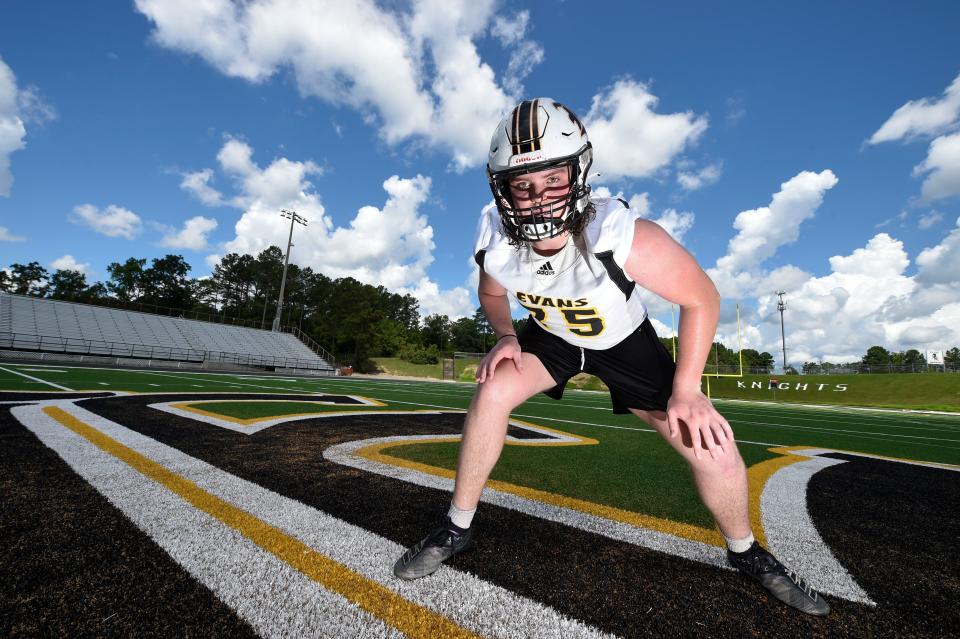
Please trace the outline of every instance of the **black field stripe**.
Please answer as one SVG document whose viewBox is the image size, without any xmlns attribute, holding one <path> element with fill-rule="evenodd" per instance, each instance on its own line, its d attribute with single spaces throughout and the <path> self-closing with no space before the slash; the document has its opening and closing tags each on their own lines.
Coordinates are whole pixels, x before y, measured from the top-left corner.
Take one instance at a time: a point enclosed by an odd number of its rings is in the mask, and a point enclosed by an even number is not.
<svg viewBox="0 0 960 639">
<path fill-rule="evenodd" d="M 561 613 L 622 636 L 709 636 L 713 637 L 774 636 L 849 636 L 867 628 L 881 635 L 899 627 L 897 619 L 926 613 L 921 609 L 874 610 L 841 600 L 831 600 L 834 611 L 825 621 L 808 618 L 768 598 L 758 586 L 735 573 L 667 555 L 482 502 L 475 521 L 476 549 L 453 558 L 450 565 L 554 608 Z M 407 546 L 419 541 L 449 506 L 450 494 L 328 462 L 322 456 L 323 449 L 342 442 L 391 435 L 460 433 L 463 415 L 352 416 L 287 423 L 247 436 L 143 408 L 146 398 L 131 397 L 85 401 L 86 408 L 262 486 Z M 382 557 L 386 570 L 397 558 Z"/>
<path fill-rule="evenodd" d="M 878 619 L 864 619 L 870 625 L 862 629 L 862 634 L 888 635 L 896 631 L 901 636 L 960 636 L 960 616 L 955 605 L 960 598 L 960 574 L 956 561 L 958 540 L 960 536 L 960 473 L 934 468 L 842 454 L 829 454 L 834 458 L 848 460 L 814 474 L 808 488 L 808 508 L 816 526 L 834 554 L 877 604 Z M 881 620 L 894 624 L 890 616 L 894 612 L 904 615 L 896 625 L 882 625 Z"/>
<path fill-rule="evenodd" d="M 186 572 L 94 488 L 77 475 L 61 458 L 3 409 L 0 413 L 0 549 L 0 636 L 217 636 L 256 637 L 254 631 L 229 608 Z"/>
</svg>

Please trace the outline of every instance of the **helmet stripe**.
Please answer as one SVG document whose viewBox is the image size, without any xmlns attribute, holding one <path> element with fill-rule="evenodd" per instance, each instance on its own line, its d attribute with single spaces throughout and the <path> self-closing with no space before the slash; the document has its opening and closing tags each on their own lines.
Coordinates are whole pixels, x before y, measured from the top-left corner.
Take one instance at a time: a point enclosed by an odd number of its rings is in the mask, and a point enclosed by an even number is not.
<svg viewBox="0 0 960 639">
<path fill-rule="evenodd" d="M 530 140 L 531 136 L 529 134 L 531 124 L 530 109 L 533 101 L 523 101 L 518 108 L 519 115 L 518 122 L 518 136 L 517 141 L 519 144 L 520 153 L 525 153 L 533 151 L 533 145 Z"/>
<path fill-rule="evenodd" d="M 512 148 L 512 152 L 515 156 L 520 153 L 519 138 L 519 117 L 522 104 L 514 108 L 512 115 L 512 133 L 511 138 Z"/>
<path fill-rule="evenodd" d="M 541 146 L 540 133 L 538 120 L 539 110 L 539 99 L 535 99 L 533 102 L 531 112 L 532 110 L 531 123 L 532 121 L 531 132 L 531 137 L 533 144 L 533 150 L 540 150 Z"/>
<path fill-rule="evenodd" d="M 530 100 L 530 115 L 526 117 L 530 122 L 530 133 L 527 137 L 530 142 L 530 150 L 533 151 L 536 143 L 534 140 L 537 136 L 537 100 Z"/>
</svg>

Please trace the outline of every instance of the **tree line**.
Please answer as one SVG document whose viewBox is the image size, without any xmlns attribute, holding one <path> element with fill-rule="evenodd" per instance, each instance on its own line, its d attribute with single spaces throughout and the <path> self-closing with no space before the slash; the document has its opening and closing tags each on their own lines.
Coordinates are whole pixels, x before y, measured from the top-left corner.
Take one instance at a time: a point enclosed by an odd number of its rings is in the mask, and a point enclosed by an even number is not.
<svg viewBox="0 0 960 639">
<path fill-rule="evenodd" d="M 134 257 L 107 265 L 108 280 L 90 283 L 81 271 L 66 269 L 47 270 L 37 262 L 11 264 L 7 270 L 0 270 L 0 290 L 17 294 L 116 307 L 269 329 L 275 313 L 283 267 L 283 252 L 273 245 L 255 256 L 233 253 L 222 256 L 209 277 L 190 278 L 191 267 L 181 255 L 170 254 L 150 260 Z M 456 351 L 482 353 L 492 347 L 495 337 L 480 308 L 471 316 L 452 320 L 445 314 L 432 314 L 421 318 L 418 300 L 409 294 L 402 295 L 348 277 L 335 279 L 291 263 L 288 268 L 281 325 L 295 326 L 335 356 L 337 360 L 363 371 L 372 369 L 371 357 L 399 357 L 417 363 L 434 363 Z M 860 363 L 877 367 L 922 361 L 923 355 L 915 350 L 892 354 L 878 346 L 870 349 Z M 739 372 L 740 354 L 718 342 L 713 344 L 705 372 Z M 767 373 L 775 368 L 772 354 L 744 348 L 742 352 L 744 372 Z M 823 367 L 848 365 L 821 363 L 804 363 L 803 373 L 831 372 Z M 947 352 L 947 364 L 960 365 L 960 354 L 956 348 Z M 671 353 L 676 346 L 671 338 L 661 337 L 662 343 Z M 514 320 L 517 331 L 524 320 Z"/>
<path fill-rule="evenodd" d="M 890 351 L 882 346 L 875 345 L 868 348 L 866 353 L 860 360 L 846 363 L 814 362 L 804 362 L 803 367 L 804 374 L 840 372 L 884 373 L 917 371 L 926 369 L 930 366 L 940 366 L 941 362 L 928 362 L 925 354 L 916 349 L 909 349 L 902 351 Z M 943 364 L 948 368 L 956 369 L 960 368 L 960 348 L 954 347 L 944 351 Z"/>
</svg>

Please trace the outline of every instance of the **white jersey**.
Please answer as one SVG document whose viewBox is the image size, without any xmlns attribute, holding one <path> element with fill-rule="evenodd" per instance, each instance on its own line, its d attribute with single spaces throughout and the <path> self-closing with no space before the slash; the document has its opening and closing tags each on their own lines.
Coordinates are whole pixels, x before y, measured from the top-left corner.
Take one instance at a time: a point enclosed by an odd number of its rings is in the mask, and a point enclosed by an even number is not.
<svg viewBox="0 0 960 639">
<path fill-rule="evenodd" d="M 575 346 L 597 350 L 610 348 L 626 338 L 640 326 L 648 314 L 634 284 L 623 268 L 631 250 L 636 220 L 640 217 L 617 198 L 595 198 L 596 216 L 578 237 L 570 239 L 561 251 L 549 257 L 537 255 L 529 245 L 511 246 L 503 233 L 496 206 L 491 206 L 484 210 L 477 228 L 474 255 L 481 268 L 509 292 L 543 328 Z"/>
</svg>

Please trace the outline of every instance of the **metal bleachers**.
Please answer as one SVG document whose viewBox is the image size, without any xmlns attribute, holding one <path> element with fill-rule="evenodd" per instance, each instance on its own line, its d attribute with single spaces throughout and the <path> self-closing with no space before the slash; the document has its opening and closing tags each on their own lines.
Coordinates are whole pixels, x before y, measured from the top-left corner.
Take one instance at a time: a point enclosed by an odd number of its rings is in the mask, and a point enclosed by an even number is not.
<svg viewBox="0 0 960 639">
<path fill-rule="evenodd" d="M 216 362 L 260 368 L 287 368 L 334 372 L 332 365 L 291 334 L 60 301 L 0 293 L 0 349 L 109 356 L 145 359 L 170 360 L 199 363 Z"/>
</svg>

